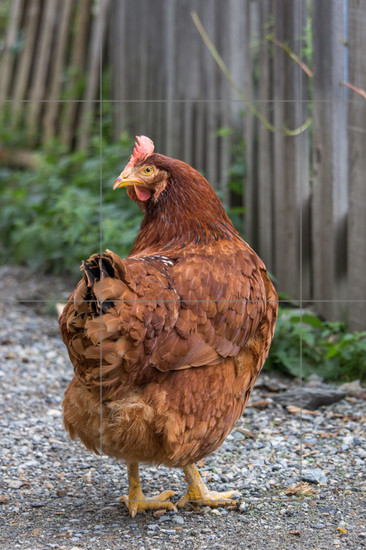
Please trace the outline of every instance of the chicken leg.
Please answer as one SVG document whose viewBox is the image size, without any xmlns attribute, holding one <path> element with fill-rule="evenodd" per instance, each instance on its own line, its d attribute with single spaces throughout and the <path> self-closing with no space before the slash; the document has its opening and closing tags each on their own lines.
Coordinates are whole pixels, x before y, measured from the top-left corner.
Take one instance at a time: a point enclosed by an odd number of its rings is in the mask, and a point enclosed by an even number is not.
<svg viewBox="0 0 366 550">
<path fill-rule="evenodd" d="M 224 506 L 235 505 L 237 501 L 232 498 L 241 495 L 235 490 L 224 492 L 209 491 L 202 479 L 194 463 L 183 468 L 184 474 L 189 487 L 187 493 L 178 501 L 177 506 L 180 508 L 184 507 L 188 502 L 203 506 L 220 507 Z"/>
<path fill-rule="evenodd" d="M 175 495 L 174 491 L 168 490 L 164 491 L 158 495 L 151 497 L 150 499 L 146 498 L 141 489 L 139 473 L 139 467 L 138 463 L 134 463 L 130 464 L 127 464 L 128 477 L 129 483 L 129 494 L 121 496 L 121 500 L 125 503 L 129 511 L 132 518 L 134 518 L 138 512 L 150 509 L 154 510 L 163 509 L 177 511 L 176 507 L 168 499 Z"/>
</svg>

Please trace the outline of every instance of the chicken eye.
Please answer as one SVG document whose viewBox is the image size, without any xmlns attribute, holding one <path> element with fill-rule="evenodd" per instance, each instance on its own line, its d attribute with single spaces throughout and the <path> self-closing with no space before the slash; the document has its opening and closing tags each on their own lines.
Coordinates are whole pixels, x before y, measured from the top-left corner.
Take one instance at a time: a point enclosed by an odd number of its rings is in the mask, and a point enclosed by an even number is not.
<svg viewBox="0 0 366 550">
<path fill-rule="evenodd" d="M 148 166 L 144 168 L 142 172 L 147 175 L 150 175 L 151 174 L 153 170 L 152 171 L 152 167 Z"/>
</svg>

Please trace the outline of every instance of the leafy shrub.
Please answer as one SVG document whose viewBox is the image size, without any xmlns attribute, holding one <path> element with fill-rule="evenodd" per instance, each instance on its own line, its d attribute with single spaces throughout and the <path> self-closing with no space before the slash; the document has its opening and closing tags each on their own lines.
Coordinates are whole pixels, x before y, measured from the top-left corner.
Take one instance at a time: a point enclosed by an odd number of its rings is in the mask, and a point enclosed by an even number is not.
<svg viewBox="0 0 366 550">
<path fill-rule="evenodd" d="M 280 308 L 275 335 L 266 364 L 266 369 L 276 369 L 293 376 L 300 377 L 300 353 L 302 358 L 301 370 L 303 378 L 307 378 L 310 374 L 315 373 L 327 380 L 351 380 L 357 378 L 366 381 L 366 332 L 348 332 L 343 322 L 324 322 L 315 315 L 305 310 L 285 308 Z"/>
<path fill-rule="evenodd" d="M 40 154 L 36 169 L 31 171 L 11 170 L 3 168 L 0 171 L 0 198 L 2 205 L 0 224 L 1 240 L 1 263 L 27 264 L 32 270 L 64 274 L 69 272 L 78 276 L 78 270 L 81 260 L 102 249 L 110 248 L 123 257 L 128 253 L 139 228 L 141 217 L 138 207 L 121 192 L 112 192 L 112 184 L 127 161 L 132 149 L 132 143 L 127 135 L 123 135 L 120 141 L 112 145 L 101 143 L 99 138 L 94 138 L 89 152 L 76 152 L 66 155 L 56 146 L 46 152 Z M 99 149 L 102 145 L 102 161 Z M 100 185 L 100 176 L 102 172 L 102 185 Z"/>
</svg>

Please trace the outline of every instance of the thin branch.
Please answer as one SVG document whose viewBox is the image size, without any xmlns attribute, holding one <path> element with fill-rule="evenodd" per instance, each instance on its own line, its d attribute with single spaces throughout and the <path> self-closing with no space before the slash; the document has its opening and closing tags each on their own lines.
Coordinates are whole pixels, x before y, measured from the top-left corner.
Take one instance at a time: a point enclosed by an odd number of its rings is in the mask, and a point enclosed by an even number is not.
<svg viewBox="0 0 366 550">
<path fill-rule="evenodd" d="M 310 126 L 312 122 L 312 118 L 310 117 L 306 119 L 306 120 L 301 126 L 297 128 L 292 130 L 288 128 L 285 124 L 283 125 L 282 130 L 287 136 L 296 136 L 307 130 Z"/>
<path fill-rule="evenodd" d="M 360 88 L 359 88 L 352 84 L 346 81 L 341 81 L 341 83 L 354 91 L 358 94 L 365 99 L 366 99 L 366 91 Z"/>
<path fill-rule="evenodd" d="M 209 38 L 196 12 L 191 12 L 191 16 L 196 27 L 208 49 L 224 75 L 238 95 L 244 102 L 253 115 L 259 119 L 265 127 L 265 128 L 274 133 L 279 131 L 285 135 L 292 136 L 298 135 L 304 131 L 310 126 L 312 119 L 308 118 L 302 126 L 293 130 L 288 129 L 285 125 L 280 128 L 276 128 L 267 118 L 262 115 L 252 102 L 248 99 L 244 93 L 238 86 L 233 79 L 229 71 L 214 45 Z"/>
<path fill-rule="evenodd" d="M 281 42 L 275 38 L 270 34 L 265 37 L 265 38 L 285 51 L 290 58 L 294 60 L 307 75 L 311 78 L 313 77 L 313 73 L 309 67 L 301 60 L 297 54 L 295 54 L 287 44 Z"/>
</svg>

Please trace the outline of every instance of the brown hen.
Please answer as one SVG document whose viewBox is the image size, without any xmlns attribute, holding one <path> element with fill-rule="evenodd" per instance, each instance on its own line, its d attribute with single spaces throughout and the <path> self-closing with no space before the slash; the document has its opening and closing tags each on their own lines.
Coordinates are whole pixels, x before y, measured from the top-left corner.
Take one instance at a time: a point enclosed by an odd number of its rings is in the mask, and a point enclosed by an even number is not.
<svg viewBox="0 0 366 550">
<path fill-rule="evenodd" d="M 277 296 L 263 263 L 256 254 L 241 238 L 230 221 L 213 189 L 201 174 L 185 163 L 154 153 L 153 141 L 143 136 L 138 139 L 129 163 L 114 184 L 114 188 L 127 187 L 129 197 L 137 203 L 146 214 L 130 254 L 125 260 L 108 250 L 102 256 L 95 254 L 82 265 L 84 275 L 69 299 L 60 319 L 62 335 L 74 367 L 75 375 L 66 391 L 63 405 L 65 426 L 72 438 L 78 436 L 87 448 L 126 461 L 129 479 L 129 495 L 122 497 L 133 517 L 139 510 L 160 508 L 177 509 L 169 499 L 174 493 L 170 490 L 148 500 L 142 493 L 137 465 L 142 462 L 183 468 L 189 491 L 176 503 L 179 508 L 188 502 L 212 506 L 232 504 L 235 491 L 216 493 L 206 488 L 194 464 L 218 448 L 243 412 L 256 379 L 267 356 L 273 335 L 277 310 Z"/>
</svg>

